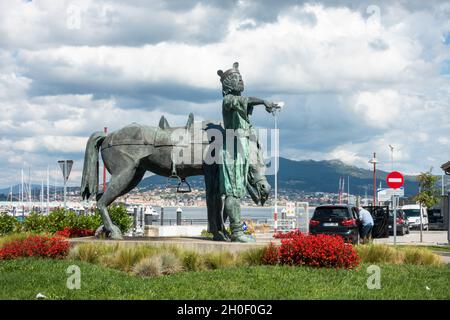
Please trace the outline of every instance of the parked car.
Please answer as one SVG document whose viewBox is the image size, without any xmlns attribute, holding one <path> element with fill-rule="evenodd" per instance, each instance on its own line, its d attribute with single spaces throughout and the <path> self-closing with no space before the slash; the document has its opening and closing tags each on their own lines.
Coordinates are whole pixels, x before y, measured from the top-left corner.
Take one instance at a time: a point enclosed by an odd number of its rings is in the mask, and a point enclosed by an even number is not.
<svg viewBox="0 0 450 320">
<path fill-rule="evenodd" d="M 311 234 L 323 234 L 338 235 L 343 237 L 345 241 L 355 244 L 359 244 L 359 221 L 357 212 L 355 207 L 343 205 L 324 205 L 316 207 L 316 208 L 310 221 L 309 228 Z"/>
<path fill-rule="evenodd" d="M 420 224 L 421 226 L 420 220 L 422 216 L 422 226 L 423 230 L 428 230 L 428 218 L 427 209 L 426 207 L 422 207 L 418 204 L 414 204 L 416 205 L 405 205 L 401 208 L 407 218 L 410 229 L 420 229 Z"/>
<path fill-rule="evenodd" d="M 372 230 L 372 238 L 389 238 L 389 206 L 364 206 L 363 208 L 370 212 L 374 221 L 374 226 Z"/>
<path fill-rule="evenodd" d="M 434 207 L 427 210 L 427 211 L 429 222 L 429 224 L 435 223 L 436 224 L 443 223 L 444 221 L 444 219 L 441 208 L 436 208 Z"/>
<path fill-rule="evenodd" d="M 409 224 L 404 212 L 400 209 L 398 209 L 397 212 L 396 225 L 397 231 L 397 235 L 404 236 L 402 235 L 408 234 L 410 233 Z M 390 210 L 389 215 L 389 233 L 393 235 L 394 231 L 393 226 L 393 217 L 394 215 L 392 210 Z"/>
</svg>

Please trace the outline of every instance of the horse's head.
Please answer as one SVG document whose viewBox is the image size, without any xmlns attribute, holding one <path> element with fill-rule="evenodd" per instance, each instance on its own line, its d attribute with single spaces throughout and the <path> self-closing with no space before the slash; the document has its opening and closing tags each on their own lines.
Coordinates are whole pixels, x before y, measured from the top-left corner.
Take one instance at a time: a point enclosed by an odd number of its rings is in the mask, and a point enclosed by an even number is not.
<svg viewBox="0 0 450 320">
<path fill-rule="evenodd" d="M 264 205 L 268 198 L 271 190 L 271 186 L 268 182 L 265 175 L 266 167 L 261 152 L 260 146 L 257 140 L 250 139 L 250 162 L 248 174 L 247 179 L 248 181 L 247 186 L 247 190 L 255 203 L 258 204 Z"/>
</svg>

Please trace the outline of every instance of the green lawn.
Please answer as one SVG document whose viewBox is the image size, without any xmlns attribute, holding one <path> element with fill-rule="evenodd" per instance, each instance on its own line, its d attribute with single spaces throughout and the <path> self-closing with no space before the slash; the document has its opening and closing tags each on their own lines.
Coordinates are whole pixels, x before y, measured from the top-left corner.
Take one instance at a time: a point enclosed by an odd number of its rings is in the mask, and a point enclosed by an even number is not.
<svg viewBox="0 0 450 320">
<path fill-rule="evenodd" d="M 39 292 L 52 299 L 450 299 L 450 266 L 434 267 L 403 265 L 381 265 L 381 290 L 369 290 L 366 286 L 367 276 L 365 264 L 356 270 L 317 269 L 306 267 L 284 267 L 276 266 L 244 267 L 198 272 L 189 272 L 157 278 L 141 278 L 118 271 L 79 261 L 32 259 L 21 259 L 13 261 L 0 261 L 0 299 L 34 299 Z M 77 264 L 81 269 L 81 290 L 66 289 L 66 268 L 72 264 Z"/>
</svg>

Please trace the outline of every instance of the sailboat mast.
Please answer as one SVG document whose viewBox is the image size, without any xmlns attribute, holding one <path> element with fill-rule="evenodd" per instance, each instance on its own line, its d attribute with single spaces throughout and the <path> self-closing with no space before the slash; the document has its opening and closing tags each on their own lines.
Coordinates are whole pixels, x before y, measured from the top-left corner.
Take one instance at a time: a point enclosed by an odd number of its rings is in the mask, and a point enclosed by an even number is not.
<svg viewBox="0 0 450 320">
<path fill-rule="evenodd" d="M 31 191 L 32 193 L 31 182 L 31 169 L 29 166 L 28 183 L 28 205 L 30 210 L 31 210 L 32 202 L 31 204 L 32 200 L 32 196 Z"/>
<path fill-rule="evenodd" d="M 24 196 L 24 178 L 23 167 L 21 170 L 21 182 L 20 199 L 20 206 L 23 206 Z"/>
<path fill-rule="evenodd" d="M 49 197 L 50 193 L 49 176 L 49 168 L 47 165 L 47 210 L 47 214 L 49 214 L 49 201 L 50 203 Z"/>
<path fill-rule="evenodd" d="M 41 213 L 43 213 L 44 209 L 44 187 L 43 180 L 41 180 L 41 189 L 40 200 L 41 204 L 40 209 L 41 207 Z"/>
<path fill-rule="evenodd" d="M 54 200 L 56 203 L 57 199 L 57 195 L 56 182 L 56 175 L 54 175 Z"/>
</svg>

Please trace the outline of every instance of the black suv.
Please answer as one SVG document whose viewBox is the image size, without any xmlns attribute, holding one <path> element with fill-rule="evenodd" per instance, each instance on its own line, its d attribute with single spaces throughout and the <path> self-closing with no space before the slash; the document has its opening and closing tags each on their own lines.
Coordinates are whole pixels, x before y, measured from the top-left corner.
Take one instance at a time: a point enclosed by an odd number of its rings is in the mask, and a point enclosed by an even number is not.
<svg viewBox="0 0 450 320">
<path fill-rule="evenodd" d="M 343 237 L 345 241 L 355 244 L 359 244 L 359 219 L 356 207 L 344 205 L 325 205 L 319 206 L 315 209 L 313 216 L 310 221 L 309 228 L 311 234 L 322 234 L 339 235 Z"/>
</svg>

